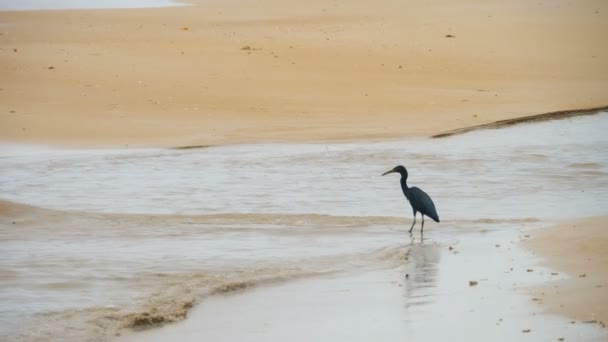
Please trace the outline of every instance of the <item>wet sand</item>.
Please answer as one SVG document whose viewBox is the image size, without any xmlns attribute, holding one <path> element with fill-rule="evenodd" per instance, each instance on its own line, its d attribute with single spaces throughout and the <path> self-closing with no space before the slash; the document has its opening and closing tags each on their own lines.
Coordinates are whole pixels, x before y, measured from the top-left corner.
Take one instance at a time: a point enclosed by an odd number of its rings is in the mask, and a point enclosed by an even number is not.
<svg viewBox="0 0 608 342">
<path fill-rule="evenodd" d="M 233 1 L 194 1 L 191 7 L 144 9 L 0 12 L 0 74 L 0 139 L 7 141 L 75 146 L 186 146 L 268 141 L 344 140 L 426 136 L 453 129 L 546 112 L 608 105 L 608 49 L 603 32 L 608 31 L 608 3 L 601 1 L 531 3 L 527 1 L 469 1 L 455 5 L 449 1 L 387 1 L 368 3 L 310 1 L 306 2 L 265 0 L 255 2 Z"/>
<path fill-rule="evenodd" d="M 554 341 L 563 338 L 567 341 L 604 341 L 608 336 L 608 332 L 598 323 L 575 321 L 573 325 L 567 317 L 545 314 L 525 290 L 529 286 L 546 282 L 552 278 L 551 270 L 537 265 L 535 259 L 520 244 L 520 239 L 536 231 L 528 228 L 514 229 L 496 229 L 490 226 L 473 229 L 469 227 L 462 229 L 448 224 L 429 232 L 422 241 L 417 233 L 410 237 L 404 231 L 402 248 L 407 251 L 407 262 L 395 268 L 343 274 L 252 289 L 206 300 L 194 309 L 187 320 L 165 327 L 142 332 L 126 332 L 117 341 L 131 342 L 146 341 L 165 341 L 179 336 L 181 341 L 283 341 L 287 339 L 298 341 L 368 341 L 374 339 L 389 341 L 417 340 L 442 341 L 452 339 L 478 341 L 513 341 L 517 340 Z"/>
<path fill-rule="evenodd" d="M 568 221 L 547 229 L 535 232 L 532 238 L 524 244 L 541 257 L 542 257 L 546 266 L 568 275 L 568 278 L 549 282 L 541 287 L 532 289 L 532 294 L 539 299 L 540 306 L 548 312 L 561 314 L 576 320 L 585 321 L 596 321 L 602 324 L 608 324 L 608 273 L 605 268 L 608 263 L 608 217 L 596 217 L 584 219 Z"/>
</svg>

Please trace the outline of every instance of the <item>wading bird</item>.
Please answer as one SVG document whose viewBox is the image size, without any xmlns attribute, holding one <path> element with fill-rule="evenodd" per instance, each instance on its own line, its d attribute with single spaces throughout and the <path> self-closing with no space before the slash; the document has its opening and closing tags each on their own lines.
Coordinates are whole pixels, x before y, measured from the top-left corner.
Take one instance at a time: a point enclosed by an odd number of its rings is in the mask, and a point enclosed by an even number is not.
<svg viewBox="0 0 608 342">
<path fill-rule="evenodd" d="M 428 194 L 422 190 L 416 187 L 408 187 L 407 183 L 408 173 L 405 167 L 400 164 L 399 165 L 381 175 L 383 176 L 390 173 L 401 173 L 401 178 L 400 182 L 404 194 L 408 201 L 409 201 L 414 213 L 414 221 L 409 231 L 411 233 L 416 221 L 416 216 L 417 212 L 420 212 L 422 216 L 421 234 L 423 232 L 424 224 L 424 215 L 428 216 L 436 222 L 440 222 L 439 217 L 436 211 L 434 203 Z"/>
</svg>

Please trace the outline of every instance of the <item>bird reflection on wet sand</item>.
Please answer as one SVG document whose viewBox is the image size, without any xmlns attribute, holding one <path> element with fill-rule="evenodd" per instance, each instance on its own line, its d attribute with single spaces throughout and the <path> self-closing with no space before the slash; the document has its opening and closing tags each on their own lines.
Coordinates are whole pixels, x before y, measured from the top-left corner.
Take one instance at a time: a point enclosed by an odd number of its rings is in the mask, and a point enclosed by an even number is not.
<svg viewBox="0 0 608 342">
<path fill-rule="evenodd" d="M 406 279 L 403 296 L 404 300 L 404 306 L 408 308 L 426 304 L 430 302 L 435 294 L 433 290 L 438 279 L 438 265 L 441 259 L 440 246 L 435 243 L 424 243 L 422 236 L 418 242 L 413 237 L 408 247 L 410 250 L 408 262 L 409 262 L 406 272 Z"/>
</svg>

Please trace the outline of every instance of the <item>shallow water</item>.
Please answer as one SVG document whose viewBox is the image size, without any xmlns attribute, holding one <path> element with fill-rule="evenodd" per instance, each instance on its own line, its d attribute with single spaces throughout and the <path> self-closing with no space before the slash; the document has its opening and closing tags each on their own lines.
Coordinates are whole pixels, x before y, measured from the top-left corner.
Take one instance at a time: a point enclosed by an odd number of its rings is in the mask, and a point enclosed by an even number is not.
<svg viewBox="0 0 608 342">
<path fill-rule="evenodd" d="M 0 0 L 0 11 L 18 11 L 41 10 L 57 10 L 80 9 L 101 9 L 124 8 L 144 8 L 157 7 L 180 6 L 185 6 L 183 2 L 168 0 L 105 0 L 101 1 L 87 0 Z"/>
<path fill-rule="evenodd" d="M 0 302 L 0 336 L 26 340 L 104 340 L 120 327 L 132 325 L 144 312 L 171 320 L 181 320 L 184 307 L 214 295 L 259 284 L 276 283 L 349 271 L 404 266 L 408 246 L 403 244 L 404 231 L 409 227 L 411 211 L 400 190 L 397 175 L 379 175 L 400 162 L 410 169 L 409 185 L 421 187 L 433 197 L 443 223 L 426 223 L 426 232 L 438 243 L 448 243 L 455 235 L 473 231 L 515 232 L 536 226 L 543 220 L 606 214 L 608 187 L 608 114 L 603 114 L 472 133 L 438 140 L 427 139 L 380 142 L 239 145 L 190 150 L 159 150 L 59 151 L 41 148 L 5 145 L 0 149 L 0 199 L 54 210 L 41 209 L 5 202 L 0 220 Z"/>
<path fill-rule="evenodd" d="M 409 170 L 409 185 L 421 187 L 433 197 L 441 217 L 448 219 L 562 218 L 605 214 L 604 195 L 608 185 L 608 114 L 594 116 L 526 125 L 498 130 L 480 131 L 450 138 L 368 143 L 240 145 L 191 150 L 53 151 L 18 151 L 11 147 L 0 150 L 0 192 L 5 199 L 49 208 L 119 213 L 168 213 L 191 214 L 232 213 L 320 214 L 344 216 L 383 216 L 410 217 L 410 210 L 399 189 L 398 175 L 379 176 L 397 164 L 404 164 Z"/>
</svg>

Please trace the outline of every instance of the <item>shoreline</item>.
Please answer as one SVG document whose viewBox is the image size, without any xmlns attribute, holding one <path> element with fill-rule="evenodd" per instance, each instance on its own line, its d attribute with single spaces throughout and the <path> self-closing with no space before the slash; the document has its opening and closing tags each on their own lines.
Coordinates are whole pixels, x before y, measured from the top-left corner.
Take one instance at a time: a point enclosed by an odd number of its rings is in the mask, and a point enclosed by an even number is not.
<svg viewBox="0 0 608 342">
<path fill-rule="evenodd" d="M 499 129 L 521 124 L 542 122 L 544 121 L 561 120 L 579 116 L 596 115 L 608 112 L 608 106 L 601 106 L 599 107 L 563 110 L 553 112 L 521 116 L 515 116 L 511 119 L 502 120 L 483 125 L 463 127 L 448 131 L 431 135 L 427 138 L 442 138 L 471 132 L 484 129 Z M 394 140 L 412 138 L 407 136 L 402 136 L 398 137 L 388 137 L 372 139 L 364 139 L 366 138 L 344 140 L 338 139 L 329 139 L 320 141 L 316 140 L 306 141 L 300 141 L 303 143 L 318 143 L 322 142 L 333 143 L 356 142 L 367 141 L 373 142 L 380 141 L 390 141 Z M 212 148 L 218 146 L 226 146 L 224 145 L 185 145 L 183 146 L 176 146 L 168 147 L 169 149 L 184 150 Z M 268 143 L 296 143 L 299 141 L 273 141 Z M 249 144 L 264 143 L 266 142 L 253 141 L 240 144 Z"/>
<path fill-rule="evenodd" d="M 152 148 L 163 148 L 175 150 L 193 150 L 234 145 L 276 144 L 283 143 L 342 143 L 368 141 L 370 142 L 400 140 L 399 139 L 417 138 L 410 136 L 399 136 L 395 137 L 387 136 L 382 137 L 339 138 L 292 140 L 270 140 L 266 139 L 234 142 L 222 144 L 203 144 L 167 146 L 144 145 L 140 146 L 136 145 L 132 146 L 97 145 L 89 146 L 87 144 L 69 145 L 58 143 L 45 144 L 40 142 L 30 141 L 0 141 L 0 144 L 22 146 L 43 146 L 47 148 L 69 150 L 90 149 L 101 150 L 108 149 L 141 148 L 145 149 Z M 566 119 L 581 116 L 597 115 L 608 112 L 608 106 L 601 106 L 599 107 L 563 110 L 546 113 L 521 116 L 515 116 L 510 119 L 501 120 L 486 124 L 459 128 L 431 135 L 426 137 L 434 139 L 442 138 L 469 133 L 480 130 L 505 128 L 516 125 Z"/>
<path fill-rule="evenodd" d="M 599 107 L 561 110 L 553 112 L 523 116 L 517 116 L 511 119 L 500 120 L 487 124 L 464 127 L 432 135 L 431 138 L 441 138 L 468 133 L 474 131 L 485 129 L 498 129 L 520 124 L 541 122 L 546 121 L 566 119 L 579 116 L 594 115 L 608 111 L 608 106 L 601 106 Z"/>
<path fill-rule="evenodd" d="M 534 259 L 521 243 L 523 236 L 545 228 L 526 227 L 515 230 L 488 230 L 481 228 L 470 231 L 448 228 L 449 232 L 434 230 L 421 241 L 416 235 L 402 247 L 408 249 L 406 263 L 395 268 L 339 273 L 315 279 L 297 280 L 281 284 L 255 287 L 228 295 L 210 298 L 195 306 L 184 321 L 140 331 L 124 330 L 115 340 L 120 342 L 161 341 L 177 336 L 186 341 L 212 340 L 217 341 L 245 340 L 256 341 L 279 341 L 291 336 L 299 341 L 313 340 L 328 341 L 339 340 L 364 341 L 381 336 L 386 340 L 408 339 L 433 340 L 444 340 L 455 334 L 469 339 L 507 341 L 517 340 L 528 334 L 540 340 L 573 340 L 583 338 L 587 341 L 601 341 L 607 334 L 600 323 L 582 320 L 572 324 L 567 316 L 544 314 L 530 293 L 522 293 L 521 289 L 545 282 L 552 277 L 548 269 L 534 265 L 535 272 L 526 272 L 534 263 Z M 476 262 L 489 257 L 493 258 L 493 264 Z M 441 319 L 443 329 L 430 329 Z M 458 320 L 448 319 L 457 316 Z"/>
</svg>

